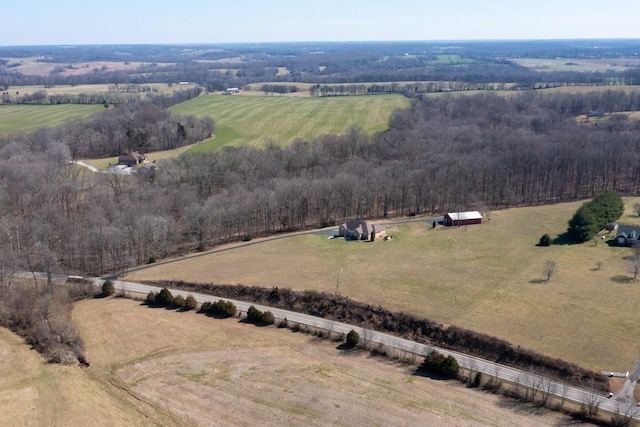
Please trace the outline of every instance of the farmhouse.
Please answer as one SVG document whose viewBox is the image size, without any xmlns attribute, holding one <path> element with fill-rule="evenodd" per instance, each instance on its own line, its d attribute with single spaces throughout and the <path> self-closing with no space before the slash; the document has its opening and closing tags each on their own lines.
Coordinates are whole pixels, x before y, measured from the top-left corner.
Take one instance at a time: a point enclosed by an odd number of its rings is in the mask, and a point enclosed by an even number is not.
<svg viewBox="0 0 640 427">
<path fill-rule="evenodd" d="M 372 241 L 377 238 L 386 236 L 386 231 L 385 227 L 379 224 L 372 224 L 366 221 L 353 219 L 344 223 L 339 226 L 338 234 L 339 236 L 349 240 L 359 240 Z"/>
<path fill-rule="evenodd" d="M 142 163 L 146 160 L 146 156 L 136 151 L 129 153 L 121 154 L 118 159 L 118 165 L 125 165 L 129 167 Z"/>
<path fill-rule="evenodd" d="M 615 243 L 619 246 L 631 246 L 640 245 L 640 227 L 637 227 L 625 225 L 619 225 L 617 229 L 617 233 L 615 239 Z"/>
<path fill-rule="evenodd" d="M 234 88 L 228 88 L 222 93 L 226 95 L 238 94 L 240 91 L 240 89 L 238 88 L 232 87 Z"/>
<path fill-rule="evenodd" d="M 444 226 L 459 226 L 477 224 L 482 224 L 482 214 L 477 211 L 467 211 L 465 212 L 460 212 L 448 213 L 444 215 Z"/>
</svg>

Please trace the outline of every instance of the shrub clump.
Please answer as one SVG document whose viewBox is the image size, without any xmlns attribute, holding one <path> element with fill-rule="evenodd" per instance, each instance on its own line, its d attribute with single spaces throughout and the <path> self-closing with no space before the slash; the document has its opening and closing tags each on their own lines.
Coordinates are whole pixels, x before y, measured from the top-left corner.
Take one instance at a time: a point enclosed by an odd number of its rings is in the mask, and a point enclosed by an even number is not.
<svg viewBox="0 0 640 427">
<path fill-rule="evenodd" d="M 346 345 L 351 348 L 356 347 L 359 342 L 359 335 L 354 329 L 350 330 L 346 337 Z"/>
<path fill-rule="evenodd" d="M 103 284 L 101 290 L 102 290 L 102 294 L 103 296 L 108 297 L 114 295 L 116 291 L 115 287 L 114 282 L 110 280 L 106 280 Z"/>
<path fill-rule="evenodd" d="M 433 350 L 426 356 L 421 368 L 422 370 L 440 375 L 446 378 L 456 379 L 458 377 L 460 368 L 456 359 L 452 355 L 446 356 L 434 350 Z"/>
<path fill-rule="evenodd" d="M 540 238 L 539 242 L 539 246 L 547 247 L 551 245 L 551 237 L 547 234 L 545 234 Z"/>
<path fill-rule="evenodd" d="M 271 325 L 275 323 L 275 318 L 273 314 L 269 311 L 261 312 L 263 311 L 258 310 L 255 306 L 251 305 L 247 312 L 247 320 L 257 324 L 264 325 Z"/>
<path fill-rule="evenodd" d="M 237 312 L 236 306 L 232 302 L 223 300 L 219 300 L 213 303 L 209 301 L 202 304 L 199 312 L 220 317 L 234 317 Z"/>
</svg>

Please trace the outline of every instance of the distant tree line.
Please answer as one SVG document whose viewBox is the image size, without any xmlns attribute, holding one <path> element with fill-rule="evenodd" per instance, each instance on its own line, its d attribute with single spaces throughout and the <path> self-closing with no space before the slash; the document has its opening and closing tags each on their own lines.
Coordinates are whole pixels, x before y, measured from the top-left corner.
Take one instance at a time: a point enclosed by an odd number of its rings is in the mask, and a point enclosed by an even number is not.
<svg viewBox="0 0 640 427">
<path fill-rule="evenodd" d="M 66 65 L 47 75 L 25 75 L 16 71 L 14 64 L 0 63 L 0 87 L 24 85 L 46 85 L 107 83 L 130 84 L 169 83 L 188 81 L 216 90 L 264 82 L 277 82 L 283 85 L 299 82 L 326 84 L 388 83 L 402 81 L 467 83 L 472 84 L 512 84 L 521 89 L 533 89 L 547 86 L 571 84 L 596 85 L 639 84 L 640 71 L 631 64 L 626 64 L 627 71 L 608 70 L 604 72 L 572 71 L 538 71 L 520 65 L 505 58 L 555 58 L 573 54 L 575 58 L 619 58 L 626 53 L 631 59 L 638 50 L 638 44 L 617 42 L 615 48 L 606 46 L 597 51 L 591 46 L 567 46 L 561 43 L 511 45 L 499 42 L 472 44 L 462 42 L 446 47 L 428 43 L 403 43 L 381 44 L 320 44 L 324 47 L 266 44 L 254 46 L 228 46 L 212 51 L 211 46 L 198 49 L 201 53 L 196 54 L 192 51 L 171 50 L 161 46 L 148 47 L 158 56 L 132 48 L 138 60 L 147 62 L 133 70 L 112 70 L 107 67 L 97 68 L 88 73 L 66 74 Z M 93 55 L 83 49 L 65 52 L 50 47 L 35 51 L 51 51 L 50 55 L 40 55 L 42 62 L 72 64 L 76 61 L 89 61 L 99 57 L 119 62 L 118 53 L 99 49 Z M 35 50 L 26 47 L 22 49 L 0 48 L 0 52 L 22 53 L 20 57 Z M 459 59 L 439 60 L 441 55 L 449 55 Z M 288 73 L 278 72 L 284 67 Z"/>
<path fill-rule="evenodd" d="M 71 94 L 48 94 L 46 90 L 40 90 L 32 93 L 20 95 L 20 93 L 13 94 L 12 92 L 6 91 L 0 94 L 0 104 L 27 104 L 48 105 L 71 104 L 80 104 L 84 105 L 99 104 L 112 105 L 124 103 L 138 102 L 142 99 L 138 93 L 147 91 L 143 89 L 136 91 L 131 89 L 132 87 L 145 88 L 138 85 L 122 85 L 124 90 L 111 89 L 107 92 L 95 93 L 83 93 L 75 95 Z M 199 86 L 174 92 L 172 95 L 161 95 L 150 96 L 144 99 L 165 108 L 188 100 L 198 96 L 202 90 Z M 119 86 L 114 85 L 115 89 Z"/>
<path fill-rule="evenodd" d="M 274 93 L 282 95 L 289 93 L 294 93 L 298 91 L 298 88 L 294 85 L 286 85 L 270 84 L 266 84 L 261 86 L 261 91 L 265 93 L 266 95 L 270 94 L 274 94 Z"/>
</svg>

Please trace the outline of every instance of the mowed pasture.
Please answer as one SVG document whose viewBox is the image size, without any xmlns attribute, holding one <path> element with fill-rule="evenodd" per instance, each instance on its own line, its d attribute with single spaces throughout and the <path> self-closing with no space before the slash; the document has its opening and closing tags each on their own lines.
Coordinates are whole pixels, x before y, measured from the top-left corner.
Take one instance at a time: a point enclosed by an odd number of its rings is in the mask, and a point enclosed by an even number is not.
<svg viewBox="0 0 640 427">
<path fill-rule="evenodd" d="M 0 133 L 31 131 L 43 127 L 52 127 L 61 125 L 71 120 L 79 118 L 84 118 L 104 109 L 103 105 L 93 105 L 63 104 L 61 105 L 0 105 Z"/>
<path fill-rule="evenodd" d="M 262 147 L 266 141 L 272 141 L 281 146 L 289 145 L 296 137 L 308 140 L 323 134 L 342 134 L 351 126 L 359 126 L 369 133 L 386 130 L 393 109 L 409 107 L 410 100 L 400 95 L 361 96 L 347 97 L 305 98 L 273 96 L 239 96 L 205 95 L 171 107 L 173 113 L 195 115 L 199 117 L 210 117 L 216 121 L 215 138 L 197 145 L 190 152 L 205 152 L 229 145 L 247 145 Z"/>
<path fill-rule="evenodd" d="M 127 298 L 90 299 L 76 303 L 72 317 L 84 338 L 91 367 L 85 369 L 45 364 L 13 335 L 0 330 L 0 351 L 3 355 L 0 408 L 12 418 L 3 418 L 3 425 L 132 425 L 251 425 L 258 421 L 264 426 L 385 425 L 467 425 L 516 426 L 559 425 L 568 421 L 566 417 L 541 409 L 524 407 L 496 396 L 466 387 L 456 381 L 435 380 L 415 374 L 415 366 L 397 363 L 371 356 L 367 351 L 343 351 L 336 348 L 340 343 L 273 327 L 261 328 L 232 319 L 215 319 L 196 313 L 147 308 Z"/>
<path fill-rule="evenodd" d="M 368 243 L 329 239 L 326 235 L 306 234 L 244 246 L 144 268 L 128 275 L 127 280 L 151 280 L 174 279 L 197 282 L 272 286 L 340 293 L 351 298 L 398 311 L 410 312 L 446 324 L 453 324 L 505 339 L 513 343 L 597 370 L 629 371 L 640 354 L 640 342 L 636 339 L 640 332 L 640 280 L 632 282 L 623 257 L 630 255 L 630 249 L 608 246 L 604 240 L 577 245 L 561 244 L 544 247 L 536 246 L 541 235 L 549 233 L 553 238 L 566 232 L 567 222 L 582 202 L 555 205 L 509 209 L 492 212 L 485 224 L 460 228 L 431 228 L 431 223 L 424 220 L 387 225 L 387 229 L 393 240 Z M 640 218 L 630 209 L 640 198 L 625 198 L 627 211 L 621 221 L 640 225 Z M 550 281 L 544 281 L 543 266 L 548 259 L 558 266 Z"/>
</svg>

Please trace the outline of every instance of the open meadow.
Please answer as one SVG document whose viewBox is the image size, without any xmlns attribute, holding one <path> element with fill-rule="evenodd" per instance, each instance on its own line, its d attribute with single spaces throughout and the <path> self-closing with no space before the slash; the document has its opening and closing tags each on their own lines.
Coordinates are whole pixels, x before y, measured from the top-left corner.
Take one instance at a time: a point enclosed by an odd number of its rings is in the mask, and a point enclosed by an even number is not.
<svg viewBox="0 0 640 427">
<path fill-rule="evenodd" d="M 143 65 L 150 65 L 148 63 L 133 61 L 113 62 L 115 61 L 92 61 L 73 63 L 58 63 L 47 61 L 43 61 L 42 58 L 33 57 L 31 58 L 6 58 L 10 65 L 10 69 L 14 72 L 18 72 L 27 75 L 33 75 L 46 76 L 55 73 L 63 76 L 88 74 L 94 72 L 94 70 L 111 71 L 117 71 L 134 70 Z M 155 64 L 160 66 L 172 65 L 167 63 Z"/>
<path fill-rule="evenodd" d="M 308 98 L 276 96 L 239 96 L 205 95 L 171 107 L 172 112 L 182 114 L 192 114 L 198 117 L 212 117 L 216 123 L 215 139 L 208 140 L 194 147 L 190 152 L 202 152 L 211 151 L 226 145 L 249 145 L 260 147 L 269 140 L 283 146 L 292 142 L 295 138 L 310 139 L 323 134 L 342 134 L 350 126 L 361 126 L 365 132 L 371 133 L 387 129 L 390 115 L 394 109 L 409 107 L 409 100 L 401 95 Z"/>
<path fill-rule="evenodd" d="M 61 105 L 0 105 L 0 133 L 31 131 L 43 127 L 51 127 L 61 125 L 68 121 L 79 118 L 84 118 L 104 109 L 102 105 L 93 105 L 63 104 Z"/>
<path fill-rule="evenodd" d="M 563 71 L 586 72 L 624 71 L 636 67 L 640 64 L 640 59 L 634 58 L 621 58 L 619 59 L 605 58 L 519 58 L 510 60 L 520 65 L 539 71 Z"/>
<path fill-rule="evenodd" d="M 548 233 L 553 238 L 565 232 L 567 223 L 581 202 L 545 206 L 516 208 L 492 212 L 484 224 L 462 228 L 432 228 L 429 222 L 422 220 L 387 225 L 387 231 L 394 240 L 369 243 L 329 239 L 326 235 L 306 234 L 245 246 L 238 244 L 236 249 L 206 254 L 144 268 L 128 275 L 127 280 L 151 280 L 174 279 L 204 283 L 239 284 L 335 292 L 338 283 L 340 293 L 351 298 L 394 310 L 415 313 L 446 324 L 453 324 L 502 338 L 514 343 L 597 370 L 629 370 L 640 354 L 640 344 L 636 338 L 640 332 L 640 282 L 632 282 L 623 258 L 630 254 L 630 249 L 610 246 L 603 240 L 578 245 L 558 244 L 547 247 L 536 246 L 541 235 Z M 620 222 L 640 225 L 640 217 L 630 209 L 640 198 L 624 198 L 627 210 Z M 547 260 L 555 261 L 557 268 L 550 281 L 544 281 L 543 266 Z"/>
<path fill-rule="evenodd" d="M 366 351 L 341 351 L 336 348 L 338 343 L 272 327 L 260 328 L 232 319 L 213 319 L 200 314 L 148 308 L 133 300 L 111 298 L 77 302 L 72 315 L 84 339 L 91 366 L 87 368 L 48 364 L 15 335 L 0 327 L 0 409 L 3 414 L 2 426 L 69 426 L 74 425 L 125 426 L 169 425 L 182 426 L 205 425 L 252 425 L 258 420 L 264 426 L 299 425 L 468 425 L 515 426 L 558 425 L 570 421 L 560 415 L 538 408 L 532 408 L 466 387 L 456 381 L 441 381 L 415 375 L 415 366 L 396 363 L 370 356 Z"/>
</svg>

